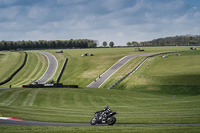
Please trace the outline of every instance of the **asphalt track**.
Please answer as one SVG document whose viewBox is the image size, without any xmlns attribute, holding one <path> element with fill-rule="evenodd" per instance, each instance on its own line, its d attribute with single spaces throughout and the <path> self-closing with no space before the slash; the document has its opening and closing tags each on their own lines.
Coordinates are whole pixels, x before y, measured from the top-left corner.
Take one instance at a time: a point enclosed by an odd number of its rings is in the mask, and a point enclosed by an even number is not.
<svg viewBox="0 0 200 133">
<path fill-rule="evenodd" d="M 111 67 L 105 72 L 101 75 L 91 83 L 86 87 L 100 88 L 103 83 L 107 80 L 118 70 L 129 61 L 134 58 L 140 56 L 151 55 L 149 54 L 138 54 L 136 55 L 132 55 L 126 56 L 121 59 Z"/>
<path fill-rule="evenodd" d="M 48 67 L 46 71 L 43 76 L 39 79 L 37 80 L 38 84 L 43 84 L 45 83 L 52 78 L 56 71 L 58 66 L 58 62 L 54 55 L 51 54 L 51 53 L 39 51 L 32 51 L 34 52 L 38 52 L 46 56 L 48 60 Z"/>
<path fill-rule="evenodd" d="M 89 124 L 79 123 L 61 123 L 45 122 L 29 121 L 25 121 L 9 120 L 4 120 L 0 119 L 0 125 L 27 125 L 42 126 L 93 126 L 91 125 L 88 123 Z M 192 126 L 199 126 L 200 124 L 200 123 L 195 123 L 197 124 L 193 123 L 195 124 L 115 124 L 115 126 L 189 126 L 187 125 Z M 94 125 L 97 126 L 110 126 L 106 124 L 96 124 L 98 125 Z"/>
</svg>

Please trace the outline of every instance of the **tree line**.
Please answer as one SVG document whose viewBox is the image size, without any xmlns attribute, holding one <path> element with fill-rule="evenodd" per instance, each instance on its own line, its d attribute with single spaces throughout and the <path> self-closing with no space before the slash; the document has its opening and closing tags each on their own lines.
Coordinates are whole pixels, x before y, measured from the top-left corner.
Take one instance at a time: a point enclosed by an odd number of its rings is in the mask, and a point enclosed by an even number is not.
<svg viewBox="0 0 200 133">
<path fill-rule="evenodd" d="M 31 49 L 54 48 L 93 48 L 97 47 L 97 41 L 93 40 L 85 39 L 79 39 L 75 40 L 71 39 L 72 40 L 54 40 L 46 41 L 48 40 L 31 41 L 32 40 L 27 41 L 21 40 L 23 41 L 3 41 L 5 40 L 0 41 L 0 50 L 8 50 L 25 49 Z"/>
<path fill-rule="evenodd" d="M 160 38 L 149 41 L 141 42 L 139 43 L 135 41 L 131 42 L 127 42 L 127 44 L 125 45 L 130 46 L 177 46 L 175 45 L 179 46 L 178 45 L 182 46 L 187 45 L 200 45 L 200 35 L 185 35 L 183 36 L 176 36 L 172 37 Z"/>
<path fill-rule="evenodd" d="M 114 42 L 112 40 L 109 44 L 109 47 L 114 47 Z M 108 43 L 105 41 L 102 43 L 103 47 L 107 47 Z"/>
</svg>

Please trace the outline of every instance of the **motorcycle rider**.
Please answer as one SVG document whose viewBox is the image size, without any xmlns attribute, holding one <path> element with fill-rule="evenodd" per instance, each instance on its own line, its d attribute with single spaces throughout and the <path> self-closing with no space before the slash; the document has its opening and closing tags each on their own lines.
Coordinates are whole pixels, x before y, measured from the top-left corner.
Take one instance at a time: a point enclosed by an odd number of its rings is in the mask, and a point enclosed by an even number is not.
<svg viewBox="0 0 200 133">
<path fill-rule="evenodd" d="M 113 111 L 109 108 L 110 107 L 106 105 L 104 109 L 97 112 L 104 112 L 109 113 Z"/>
<path fill-rule="evenodd" d="M 100 124 L 106 124 L 111 125 L 115 124 L 116 120 L 116 119 L 113 115 L 117 114 L 117 112 L 112 112 L 112 111 L 108 106 L 104 106 L 106 107 L 102 110 L 98 110 L 100 111 L 95 112 L 94 116 L 91 120 L 91 122 L 90 120 L 91 125 Z"/>
<path fill-rule="evenodd" d="M 102 114 L 103 116 L 104 117 L 105 117 L 110 113 L 113 111 L 109 108 L 110 107 L 106 105 L 104 109 L 99 111 L 97 111 L 97 112 Z M 99 116 L 98 115 L 98 117 L 99 117 Z M 100 117 L 100 119 L 101 119 L 101 118 Z"/>
</svg>

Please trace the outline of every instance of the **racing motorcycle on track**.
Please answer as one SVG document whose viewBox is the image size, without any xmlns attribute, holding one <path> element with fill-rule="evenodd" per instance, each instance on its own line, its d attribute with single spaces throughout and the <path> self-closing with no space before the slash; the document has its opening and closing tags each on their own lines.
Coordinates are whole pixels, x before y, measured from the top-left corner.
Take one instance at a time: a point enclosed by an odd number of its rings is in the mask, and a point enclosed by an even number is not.
<svg viewBox="0 0 200 133">
<path fill-rule="evenodd" d="M 95 112 L 94 117 L 91 119 L 90 123 L 91 125 L 102 124 L 106 124 L 111 125 L 115 124 L 116 120 L 117 119 L 113 116 L 118 113 L 116 112 L 112 112 L 111 109 L 110 110 L 108 106 L 106 106 L 104 110 L 99 111 Z"/>
</svg>

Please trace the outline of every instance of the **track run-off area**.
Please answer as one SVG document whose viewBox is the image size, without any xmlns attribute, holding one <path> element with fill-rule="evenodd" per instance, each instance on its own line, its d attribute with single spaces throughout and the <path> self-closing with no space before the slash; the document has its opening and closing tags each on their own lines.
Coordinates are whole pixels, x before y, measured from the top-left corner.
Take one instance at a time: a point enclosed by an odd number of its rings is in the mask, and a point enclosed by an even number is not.
<svg viewBox="0 0 200 133">
<path fill-rule="evenodd" d="M 90 124 L 80 123 L 61 123 L 47 122 L 43 122 L 31 121 L 15 120 L 4 120 L 0 119 L 0 125 L 27 125 L 42 126 L 94 126 Z M 200 123 L 195 123 L 193 124 L 113 124 L 116 126 L 200 126 Z M 94 125 L 97 126 L 110 126 L 106 124 L 96 124 L 98 125 Z"/>
</svg>

